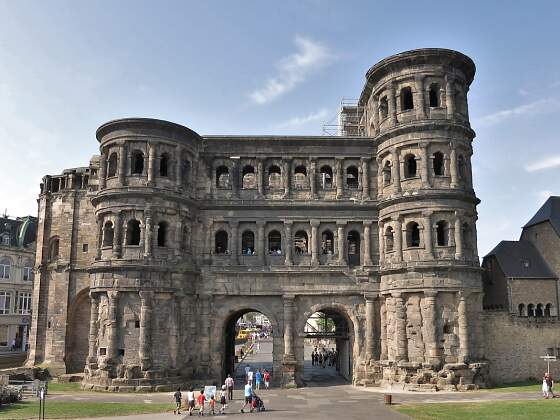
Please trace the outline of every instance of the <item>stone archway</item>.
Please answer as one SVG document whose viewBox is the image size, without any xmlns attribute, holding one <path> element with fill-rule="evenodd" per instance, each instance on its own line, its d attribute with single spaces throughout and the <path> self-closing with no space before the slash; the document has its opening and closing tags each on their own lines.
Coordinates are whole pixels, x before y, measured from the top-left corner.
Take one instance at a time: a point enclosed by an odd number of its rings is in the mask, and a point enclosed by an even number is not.
<svg viewBox="0 0 560 420">
<path fill-rule="evenodd" d="M 83 373 L 88 353 L 89 344 L 88 340 L 90 320 L 90 311 L 91 301 L 89 295 L 89 289 L 85 289 L 78 293 L 73 302 L 70 306 L 68 312 L 68 317 L 67 336 L 65 356 L 66 373 Z"/>
</svg>

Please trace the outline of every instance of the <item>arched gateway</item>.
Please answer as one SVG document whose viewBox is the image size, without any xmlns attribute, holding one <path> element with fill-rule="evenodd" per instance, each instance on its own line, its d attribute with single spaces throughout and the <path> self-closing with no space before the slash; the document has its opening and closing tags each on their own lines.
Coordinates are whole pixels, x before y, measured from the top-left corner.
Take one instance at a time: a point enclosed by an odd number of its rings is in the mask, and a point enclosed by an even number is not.
<svg viewBox="0 0 560 420">
<path fill-rule="evenodd" d="M 39 203 L 40 218 L 29 364 L 45 363 L 61 372 L 85 369 L 84 386 L 113 391 L 148 390 L 220 382 L 232 364 L 232 326 L 235 319 L 248 310 L 261 312 L 272 322 L 274 380 L 285 387 L 305 384 L 305 342 L 323 340 L 337 349 L 338 372 L 354 384 L 371 385 L 396 382 L 429 388 L 470 384 L 486 372 L 480 316 L 482 290 L 476 243 L 476 198 L 472 186 L 470 162 L 474 132 L 470 129 L 466 94 L 474 76 L 474 63 L 461 53 L 440 49 L 422 49 L 391 56 L 370 68 L 358 105 L 342 107 L 340 136 L 202 136 L 184 126 L 161 120 L 133 118 L 110 121 L 96 130 L 101 154 L 92 158 L 90 165 L 43 178 Z M 334 326 L 315 335 L 305 328 L 308 318 L 318 312 L 330 318 Z M 431 87 L 438 86 L 438 101 L 431 101 Z M 71 307 L 77 295 L 85 307 Z M 435 156 L 444 157 L 438 169 Z M 86 333 L 88 352 L 84 360 Z"/>
</svg>

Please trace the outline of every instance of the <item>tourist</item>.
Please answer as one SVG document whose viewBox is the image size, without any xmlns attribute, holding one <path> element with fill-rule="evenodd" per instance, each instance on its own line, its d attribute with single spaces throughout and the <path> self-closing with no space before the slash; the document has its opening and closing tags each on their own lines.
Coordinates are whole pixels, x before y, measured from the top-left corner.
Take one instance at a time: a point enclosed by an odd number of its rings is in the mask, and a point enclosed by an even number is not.
<svg viewBox="0 0 560 420">
<path fill-rule="evenodd" d="M 199 396 L 197 398 L 197 402 L 199 407 L 199 411 L 198 415 L 200 416 L 204 416 L 204 407 L 206 399 L 206 398 L 204 394 L 204 390 L 203 388 L 200 392 Z"/>
<path fill-rule="evenodd" d="M 192 413 L 195 407 L 195 397 L 194 392 L 192 386 L 187 393 L 187 405 L 189 413 L 189 416 L 192 416 Z"/>
<path fill-rule="evenodd" d="M 230 374 L 229 373 L 225 381 L 225 387 L 227 388 L 227 392 L 228 400 L 233 400 L 233 399 L 234 379 L 232 378 Z"/>
<path fill-rule="evenodd" d="M 253 381 L 254 374 L 252 370 L 249 370 L 248 374 L 247 372 L 247 381 L 252 387 Z"/>
<path fill-rule="evenodd" d="M 245 375 L 245 380 L 248 380 L 248 375 L 251 370 L 251 369 L 250 365 L 246 365 L 244 369 Z"/>
<path fill-rule="evenodd" d="M 221 405 L 220 410 L 220 414 L 224 415 L 225 413 L 225 409 L 227 408 L 226 395 L 226 385 L 222 385 L 222 388 L 220 394 L 220 403 Z M 229 387 L 227 392 L 229 393 Z M 233 386 L 232 389 L 233 391 Z"/>
<path fill-rule="evenodd" d="M 215 403 L 216 405 L 215 395 L 213 392 L 210 397 L 209 405 L 210 409 L 210 414 L 215 415 Z"/>
<path fill-rule="evenodd" d="M 263 377 L 264 379 L 265 389 L 268 390 L 269 388 L 270 378 L 270 374 L 267 369 L 266 371 L 265 369 Z"/>
<path fill-rule="evenodd" d="M 259 390 L 260 390 L 260 386 L 262 379 L 262 374 L 260 370 L 261 369 L 257 369 L 257 371 L 255 375 L 255 379 L 256 389 Z"/>
<path fill-rule="evenodd" d="M 312 362 L 312 366 L 314 366 L 316 362 L 316 354 L 314 350 L 311 355 Z"/>
<path fill-rule="evenodd" d="M 546 380 L 548 389 L 548 393 L 550 397 L 555 398 L 553 391 L 553 382 L 552 378 L 548 372 L 545 375 Z"/>
<path fill-rule="evenodd" d="M 179 387 L 174 394 L 175 401 L 176 407 L 174 411 L 174 414 L 178 414 L 178 415 L 182 414 L 180 412 L 182 397 L 182 395 Z"/>
<path fill-rule="evenodd" d="M 253 392 L 251 383 L 247 382 L 247 383 L 244 387 L 245 404 L 243 406 L 239 412 L 244 413 L 244 409 L 248 404 L 251 412 L 253 412 L 252 403 L 252 398 Z"/>
<path fill-rule="evenodd" d="M 15 351 L 16 349 L 16 341 L 14 338 L 11 343 L 11 351 Z"/>
<path fill-rule="evenodd" d="M 549 398 L 549 387 L 547 377 L 547 373 L 545 372 L 543 376 L 542 387 L 543 397 L 547 399 Z"/>
</svg>

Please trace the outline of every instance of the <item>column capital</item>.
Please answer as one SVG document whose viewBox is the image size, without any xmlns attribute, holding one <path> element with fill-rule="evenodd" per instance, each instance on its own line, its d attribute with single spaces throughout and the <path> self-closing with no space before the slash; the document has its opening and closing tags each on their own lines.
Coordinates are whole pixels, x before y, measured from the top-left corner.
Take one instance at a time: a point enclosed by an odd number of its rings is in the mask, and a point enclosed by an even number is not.
<svg viewBox="0 0 560 420">
<path fill-rule="evenodd" d="M 457 294 L 459 298 L 461 301 L 465 301 L 470 295 L 471 293 L 468 291 L 462 290 L 457 293 Z"/>
<path fill-rule="evenodd" d="M 376 163 L 377 161 L 378 165 L 381 165 L 383 161 L 384 158 L 380 156 L 377 156 L 376 159 Z"/>
<path fill-rule="evenodd" d="M 257 220 L 256 223 L 257 227 L 262 227 L 264 228 L 267 222 L 264 220 Z"/>
<path fill-rule="evenodd" d="M 371 157 L 361 157 L 360 160 L 363 163 L 367 163 L 371 161 Z"/>
<path fill-rule="evenodd" d="M 282 296 L 284 303 L 293 304 L 295 300 L 295 294 L 284 294 Z"/>
<path fill-rule="evenodd" d="M 402 297 L 402 292 L 392 292 L 390 293 L 391 297 L 399 299 L 402 299 L 403 295 Z"/>
<path fill-rule="evenodd" d="M 238 227 L 239 225 L 239 221 L 237 220 L 228 220 L 228 222 L 229 226 L 233 228 L 234 227 Z"/>
<path fill-rule="evenodd" d="M 426 141 L 422 141 L 418 143 L 419 147 L 423 149 L 425 149 L 428 147 L 429 143 L 429 142 Z"/>
<path fill-rule="evenodd" d="M 425 217 L 430 217 L 432 216 L 434 212 L 431 210 L 424 210 L 426 211 L 422 211 L 422 216 Z"/>
<path fill-rule="evenodd" d="M 311 219 L 313 220 L 310 220 L 310 225 L 313 227 L 318 227 L 320 225 L 320 221 L 315 219 Z"/>
<path fill-rule="evenodd" d="M 338 227 L 343 227 L 347 225 L 347 221 L 336 221 L 337 228 Z"/>
<path fill-rule="evenodd" d="M 373 220 L 364 220 L 362 223 L 364 227 L 369 227 L 373 224 Z"/>
<path fill-rule="evenodd" d="M 285 226 L 290 227 L 292 227 L 294 222 L 293 220 L 284 220 L 283 222 Z"/>
<path fill-rule="evenodd" d="M 117 290 L 109 290 L 108 292 L 107 290 L 107 295 L 109 298 L 110 299 L 116 300 L 117 299 L 119 295 L 119 291 Z"/>
<path fill-rule="evenodd" d="M 424 297 L 429 298 L 433 298 L 437 297 L 438 293 L 438 291 L 434 290 L 425 290 L 424 293 Z"/>
<path fill-rule="evenodd" d="M 142 304 L 146 305 L 150 303 L 154 295 L 154 292 L 152 291 L 139 291 L 139 296 L 142 302 Z"/>
<path fill-rule="evenodd" d="M 99 298 L 99 292 L 96 292 L 90 291 L 89 294 L 90 299 L 94 300 L 98 300 Z"/>
<path fill-rule="evenodd" d="M 374 301 L 380 297 L 380 295 L 379 293 L 371 292 L 367 292 L 365 293 L 364 294 L 364 299 L 368 302 Z"/>
</svg>

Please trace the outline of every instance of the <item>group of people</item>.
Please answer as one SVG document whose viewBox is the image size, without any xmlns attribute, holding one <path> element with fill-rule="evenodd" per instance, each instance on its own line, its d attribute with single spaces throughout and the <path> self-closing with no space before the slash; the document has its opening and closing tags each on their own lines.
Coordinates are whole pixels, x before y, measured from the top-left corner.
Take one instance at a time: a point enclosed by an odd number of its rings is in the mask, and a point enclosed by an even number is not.
<svg viewBox="0 0 560 420">
<path fill-rule="evenodd" d="M 209 414 L 215 415 L 216 405 L 216 395 L 213 393 L 209 396 L 208 401 L 204 389 L 200 390 L 199 396 L 196 396 L 193 388 L 191 387 L 186 396 L 186 406 L 188 410 L 189 416 L 192 416 L 197 405 L 198 407 L 198 416 L 204 416 L 205 409 L 205 405 L 207 402 L 209 409 Z M 176 406 L 173 414 L 181 414 L 180 410 L 182 403 L 182 394 L 179 387 L 174 394 Z M 226 402 L 226 389 L 223 385 L 220 395 L 220 402 L 221 406 L 220 410 L 220 414 L 225 414 Z"/>
<path fill-rule="evenodd" d="M 553 388 L 554 382 L 549 372 L 545 372 L 543 378 L 542 389 L 543 393 L 543 397 L 547 399 L 550 398 L 555 398 L 555 396 L 553 392 Z"/>
<path fill-rule="evenodd" d="M 325 350 L 325 348 L 323 348 L 319 351 L 317 347 L 315 347 L 311 355 L 312 363 L 313 366 L 320 366 L 324 369 L 327 365 L 330 366 L 336 366 L 338 357 L 338 352 L 335 348 Z"/>
</svg>

